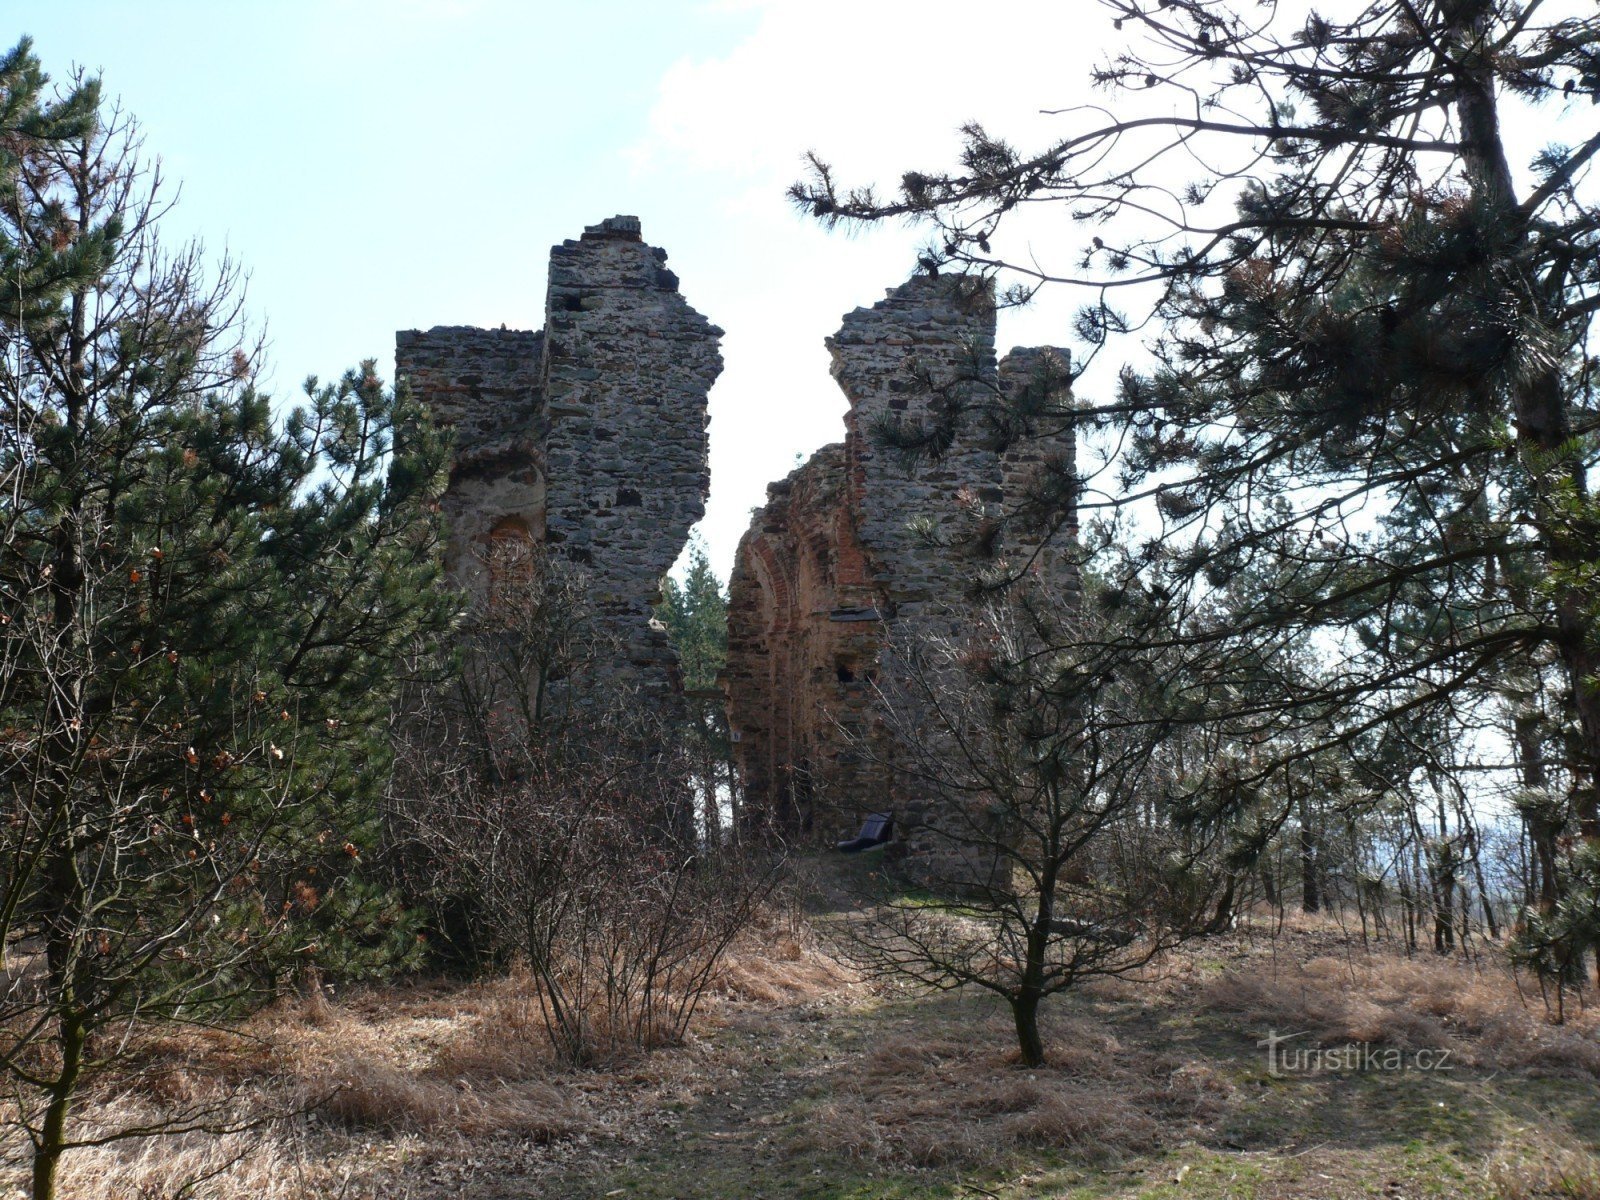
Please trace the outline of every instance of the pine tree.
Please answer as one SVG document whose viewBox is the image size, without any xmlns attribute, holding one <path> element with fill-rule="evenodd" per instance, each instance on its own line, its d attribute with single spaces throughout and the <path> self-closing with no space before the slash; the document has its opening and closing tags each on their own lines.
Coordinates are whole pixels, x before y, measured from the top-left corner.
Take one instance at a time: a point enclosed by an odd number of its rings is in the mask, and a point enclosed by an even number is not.
<svg viewBox="0 0 1600 1200">
<path fill-rule="evenodd" d="M 685 687 L 691 690 L 704 690 L 715 686 L 718 673 L 725 664 L 727 652 L 727 596 L 710 563 L 704 543 L 697 538 L 691 543 L 687 568 L 682 584 L 670 576 L 665 580 L 659 614 L 678 653 Z"/>
<path fill-rule="evenodd" d="M 227 263 L 212 271 L 196 247 L 169 253 L 156 238 L 166 201 L 126 117 L 100 115 L 96 82 L 78 76 L 57 100 L 44 99 L 45 80 L 25 41 L 0 64 L 0 334 L 4 334 L 0 448 L 0 776 L 0 942 L 13 957 L 39 952 L 37 989 L 14 989 L 0 1000 L 0 1065 L 11 1075 L 34 1149 L 34 1200 L 51 1197 L 60 1157 L 72 1147 L 71 1102 L 84 1081 L 117 1057 L 134 1022 L 213 1019 L 269 994 L 283 976 L 326 971 L 354 977 L 406 962 L 418 953 L 411 920 L 365 869 L 385 757 L 384 716 L 400 651 L 441 626 L 434 507 L 444 450 L 414 404 L 385 390 L 369 362 L 328 387 L 308 380 L 305 404 L 280 422 L 254 382 L 260 349 L 244 335 L 237 272 Z"/>
<path fill-rule="evenodd" d="M 732 787 L 732 772 L 728 765 L 730 749 L 725 713 L 717 691 L 719 673 L 727 659 L 727 593 L 713 571 L 703 542 L 696 538 L 690 545 L 688 566 L 681 584 L 670 576 L 664 581 L 658 613 L 679 656 L 680 666 L 690 709 L 689 750 L 696 764 L 703 794 L 702 807 L 706 838 L 714 845 L 721 838 L 721 787 Z"/>
</svg>

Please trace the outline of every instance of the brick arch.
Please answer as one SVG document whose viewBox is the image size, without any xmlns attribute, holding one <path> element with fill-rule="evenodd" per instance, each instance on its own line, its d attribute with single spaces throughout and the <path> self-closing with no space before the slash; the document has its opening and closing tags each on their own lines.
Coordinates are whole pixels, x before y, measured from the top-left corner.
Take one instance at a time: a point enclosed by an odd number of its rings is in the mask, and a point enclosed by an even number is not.
<svg viewBox="0 0 1600 1200">
<path fill-rule="evenodd" d="M 768 601 L 771 617 L 766 626 L 769 633 L 792 630 L 797 622 L 795 582 L 790 574 L 786 556 L 780 556 L 766 536 L 753 539 L 749 548 L 754 573 L 763 595 Z"/>
<path fill-rule="evenodd" d="M 777 547 L 767 536 L 758 536 L 748 544 L 748 564 L 760 594 L 761 639 L 765 648 L 764 670 L 758 684 L 761 697 L 756 713 L 747 712 L 745 717 L 761 727 L 762 744 L 746 761 L 757 767 L 767 818 L 779 828 L 792 831 L 797 822 L 794 769 L 796 758 L 796 706 L 799 639 L 798 630 L 804 616 L 798 611 L 797 583 L 786 547 Z"/>
</svg>

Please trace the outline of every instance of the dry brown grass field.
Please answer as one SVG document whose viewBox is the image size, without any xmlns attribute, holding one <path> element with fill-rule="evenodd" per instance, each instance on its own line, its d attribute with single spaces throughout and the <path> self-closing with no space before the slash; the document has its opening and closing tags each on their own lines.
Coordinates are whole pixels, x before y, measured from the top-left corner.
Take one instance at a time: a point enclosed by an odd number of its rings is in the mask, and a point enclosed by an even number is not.
<svg viewBox="0 0 1600 1200">
<path fill-rule="evenodd" d="M 1600 1200 L 1600 1011 L 1573 1006 L 1564 1025 L 1552 1024 L 1536 989 L 1510 975 L 1498 946 L 1481 944 L 1474 959 L 1404 956 L 1391 945 L 1366 946 L 1332 920 L 1292 919 L 1278 930 L 1263 916 L 1230 934 L 1195 943 L 1138 978 L 1107 982 L 1053 1002 L 1046 1014 L 1052 1061 L 1034 1072 L 1016 1066 L 1007 1013 L 986 998 L 866 984 L 832 961 L 818 936 L 777 926 L 738 945 L 688 1044 L 579 1073 L 559 1068 L 548 1053 L 532 987 L 521 975 L 483 983 L 435 981 L 279 1004 L 234 1031 L 174 1031 L 139 1043 L 126 1074 L 103 1082 L 78 1111 L 88 1129 L 157 1116 L 206 1099 L 222 1100 L 244 1128 L 75 1150 L 66 1160 L 63 1192 L 71 1200 L 206 1198 L 393 1200 L 578 1198 L 991 1197 L 1473 1198 Z M 1275 1073 L 1260 1042 L 1274 1029 L 1303 1051 L 1299 1066 Z M 1364 1043 L 1363 1061 L 1306 1064 L 1305 1053 Z M 16 1170 L 0 1195 L 22 1187 Z"/>
</svg>

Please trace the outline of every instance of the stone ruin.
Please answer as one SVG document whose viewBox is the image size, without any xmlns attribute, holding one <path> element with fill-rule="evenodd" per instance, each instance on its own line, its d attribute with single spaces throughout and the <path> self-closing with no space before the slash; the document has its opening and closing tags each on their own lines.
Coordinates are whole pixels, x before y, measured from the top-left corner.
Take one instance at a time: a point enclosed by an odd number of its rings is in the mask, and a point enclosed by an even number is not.
<svg viewBox="0 0 1600 1200">
<path fill-rule="evenodd" d="M 1060 555 L 1031 544 L 1011 516 L 1035 471 L 1072 469 L 1072 435 L 1007 451 L 978 423 L 967 423 L 940 455 L 912 460 L 883 447 L 876 435 L 885 421 L 919 422 L 951 398 L 980 404 L 1020 387 L 1046 388 L 1048 405 L 1066 404 L 1067 358 L 1056 348 L 1016 350 L 996 363 L 993 291 L 970 280 L 923 276 L 890 290 L 879 304 L 852 312 L 828 343 L 833 375 L 849 401 L 844 440 L 824 447 L 769 492 L 741 543 L 730 581 L 729 656 L 723 679 L 745 826 L 824 838 L 846 833 L 865 812 L 893 809 L 915 852 L 917 801 L 896 786 L 874 690 L 892 636 L 961 632 L 975 602 L 972 584 L 999 554 L 1033 553 L 1071 589 L 1077 576 Z M 469 594 L 490 587 L 491 551 L 504 542 L 542 546 L 586 567 L 598 622 L 626 651 L 613 670 L 646 693 L 670 699 L 679 687 L 675 656 L 652 612 L 661 583 L 702 514 L 709 486 L 706 394 L 720 373 L 719 330 L 686 303 L 662 251 L 643 243 L 638 219 L 619 215 L 553 248 L 542 331 L 443 327 L 397 334 L 396 371 L 456 436 L 444 506 L 448 524 L 446 571 Z"/>
<path fill-rule="evenodd" d="M 623 661 L 612 668 L 642 691 L 668 695 L 676 685 L 676 658 L 652 612 L 661 584 L 702 514 L 709 488 L 707 393 L 723 368 L 718 346 L 722 332 L 683 300 L 665 251 L 645 244 L 636 217 L 617 215 L 552 248 L 542 331 L 441 327 L 396 334 L 396 373 L 454 433 L 454 455 L 442 504 L 448 527 L 445 568 L 455 584 L 472 594 L 489 588 L 494 549 L 527 543 L 584 565 L 599 632 L 624 647 Z"/>
<path fill-rule="evenodd" d="M 1070 431 L 1051 439 L 1031 438 L 1008 451 L 982 420 L 961 422 L 953 442 L 935 457 L 903 455 L 877 437 L 885 423 L 925 424 L 938 406 L 954 401 L 978 410 L 1018 388 L 1043 389 L 1042 408 L 1059 413 L 1069 401 L 1067 352 L 1054 348 L 1016 349 L 996 364 L 993 291 L 968 279 L 922 276 L 890 291 L 881 303 L 853 311 L 828 343 L 833 375 L 849 401 L 844 441 L 824 447 L 769 491 L 740 545 L 730 581 L 729 652 L 724 681 L 746 821 L 794 835 L 846 837 L 870 811 L 893 812 L 914 854 L 921 801 L 897 782 L 876 696 L 890 638 L 959 634 L 968 626 L 979 574 L 1002 555 L 1035 560 L 1063 589 L 1077 589 L 1075 569 L 1062 553 L 1031 541 L 1016 517 L 1037 471 L 1071 472 L 1075 455 Z"/>
</svg>

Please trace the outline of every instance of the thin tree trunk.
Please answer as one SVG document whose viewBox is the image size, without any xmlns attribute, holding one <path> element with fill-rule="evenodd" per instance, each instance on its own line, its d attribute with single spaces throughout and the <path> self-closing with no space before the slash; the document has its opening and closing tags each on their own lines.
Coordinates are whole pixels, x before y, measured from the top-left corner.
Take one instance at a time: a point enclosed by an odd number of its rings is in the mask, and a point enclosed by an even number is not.
<svg viewBox="0 0 1600 1200">
<path fill-rule="evenodd" d="M 1547 914 L 1553 911 L 1559 901 L 1558 881 L 1556 870 L 1556 841 L 1559 831 L 1541 812 L 1529 811 L 1523 813 L 1525 827 L 1531 850 L 1530 874 L 1533 878 L 1530 890 L 1535 892 L 1540 911 Z M 1529 791 L 1545 791 L 1548 781 L 1539 729 L 1539 719 L 1536 714 L 1522 713 L 1514 719 L 1513 738 L 1522 786 Z"/>
<path fill-rule="evenodd" d="M 1305 913 L 1316 913 L 1322 908 L 1318 883 L 1316 841 L 1310 822 L 1310 809 L 1306 797 L 1302 796 L 1299 802 L 1300 821 L 1299 844 L 1299 856 L 1302 885 L 1302 908 Z"/>
<path fill-rule="evenodd" d="M 32 1200 L 54 1200 L 60 1159 L 66 1148 L 66 1127 L 72 1101 L 81 1074 L 87 1033 L 82 1022 L 76 1015 L 62 1017 L 58 1040 L 62 1058 L 60 1070 L 49 1092 L 50 1098 L 35 1147 L 32 1171 Z"/>
<path fill-rule="evenodd" d="M 1022 1065 L 1032 1068 L 1042 1067 L 1045 1062 L 1045 1052 L 1038 1024 L 1038 1008 L 1041 997 L 1037 991 L 1024 987 L 1012 997 L 1011 1002 L 1021 1058 Z"/>
</svg>

